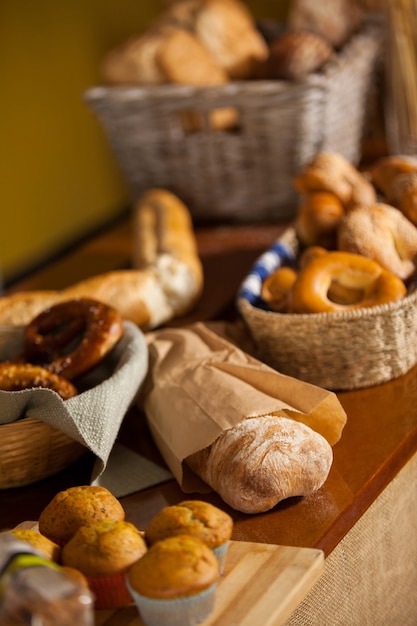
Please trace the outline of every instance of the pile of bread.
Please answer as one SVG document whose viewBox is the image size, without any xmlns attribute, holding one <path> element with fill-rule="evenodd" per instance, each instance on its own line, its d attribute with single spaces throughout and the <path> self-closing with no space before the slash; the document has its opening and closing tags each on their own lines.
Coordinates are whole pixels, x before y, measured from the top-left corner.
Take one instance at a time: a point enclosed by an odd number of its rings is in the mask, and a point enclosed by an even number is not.
<svg viewBox="0 0 417 626">
<path fill-rule="evenodd" d="M 109 51 L 102 60 L 100 70 L 102 81 L 109 86 L 124 85 L 154 86 L 163 84 L 202 86 L 222 86 L 236 80 L 275 79 L 298 79 L 320 69 L 362 24 L 364 12 L 359 3 L 345 0 L 324 3 L 325 9 L 310 0 L 295 0 L 291 3 L 287 23 L 283 25 L 275 20 L 260 20 L 258 25 L 246 4 L 240 0 L 176 0 L 145 29 Z M 211 111 L 210 122 L 213 128 L 222 129 L 236 126 L 239 112 L 232 108 L 222 108 Z M 182 115 L 185 130 L 195 130 L 200 127 L 201 121 L 196 112 Z"/>
<path fill-rule="evenodd" d="M 264 283 L 262 296 L 272 309 L 282 312 L 301 313 L 342 310 L 377 304 L 402 298 L 407 294 L 416 277 L 417 257 L 417 159 L 411 156 L 393 155 L 382 157 L 366 170 L 360 171 L 338 153 L 319 152 L 309 164 L 295 177 L 294 184 L 300 195 L 300 203 L 295 222 L 295 230 L 301 247 L 297 267 L 277 269 Z M 306 302 L 300 307 L 296 301 L 302 289 L 312 288 L 312 282 L 303 281 L 307 272 L 312 274 L 312 268 L 325 274 L 327 294 L 325 303 L 330 308 L 309 309 L 310 294 L 305 298 Z M 365 291 L 376 293 L 376 275 L 381 273 L 397 290 L 395 295 L 382 286 L 375 301 L 367 299 Z M 352 265 L 344 273 L 336 262 Z M 360 282 L 360 272 L 370 280 Z M 315 283 L 313 287 L 320 289 L 325 287 Z"/>
</svg>

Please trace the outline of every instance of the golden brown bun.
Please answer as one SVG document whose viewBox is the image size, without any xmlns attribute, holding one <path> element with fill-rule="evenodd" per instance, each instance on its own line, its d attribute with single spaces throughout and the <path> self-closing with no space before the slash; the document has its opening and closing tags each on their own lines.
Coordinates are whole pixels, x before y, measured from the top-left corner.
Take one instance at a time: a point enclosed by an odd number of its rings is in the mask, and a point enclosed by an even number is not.
<svg viewBox="0 0 417 626">
<path fill-rule="evenodd" d="M 375 189 L 369 180 L 350 163 L 343 155 L 332 152 L 319 152 L 293 180 L 295 188 L 301 195 L 307 195 L 312 192 L 324 191 L 333 193 L 340 201 L 346 210 L 360 204 L 366 205 L 376 202 L 377 198 Z"/>
<path fill-rule="evenodd" d="M 49 539 L 36 530 L 27 528 L 15 528 L 10 531 L 19 539 L 27 543 L 40 552 L 47 558 L 55 562 L 59 562 L 60 560 L 61 549 L 59 545 Z"/>
<path fill-rule="evenodd" d="M 152 518 L 145 530 L 145 538 L 151 544 L 168 537 L 186 534 L 197 538 L 204 542 L 209 548 L 213 549 L 223 544 L 231 538 L 233 527 L 233 520 L 227 513 L 207 502 L 196 500 L 188 500 L 175 505 L 165 507 Z"/>
<path fill-rule="evenodd" d="M 302 32 L 288 32 L 283 34 L 271 43 L 265 69 L 265 77 L 271 79 L 288 79 L 292 80 L 302 78 L 319 69 L 330 59 L 333 53 L 333 49 L 326 40 L 319 36 L 306 31 Z"/>
<path fill-rule="evenodd" d="M 39 517 L 39 532 L 62 546 L 71 538 L 80 527 L 103 520 L 121 521 L 125 519 L 125 511 L 117 498 L 105 487 L 85 485 L 72 487 L 57 493 L 42 511 Z"/>
<path fill-rule="evenodd" d="M 297 235 L 302 244 L 306 246 L 318 246 L 330 249 L 335 247 L 337 239 L 337 229 L 340 222 L 345 213 L 342 203 L 334 193 L 324 191 L 312 192 L 303 197 L 300 204 L 295 221 L 294 227 Z"/>
<path fill-rule="evenodd" d="M 142 33 L 110 51 L 104 58 L 101 65 L 101 75 L 108 84 L 128 84 L 151 85 L 171 82 L 174 74 L 174 82 L 189 84 L 220 84 L 215 76 L 222 76 L 227 80 L 248 78 L 252 76 L 257 64 L 267 58 L 267 46 L 257 29 L 251 14 L 245 5 L 239 0 L 184 0 L 170 6 Z M 174 54 L 172 58 L 161 51 L 169 38 L 178 36 L 178 40 L 170 43 L 169 48 Z M 180 55 L 185 62 L 183 66 L 174 67 L 174 58 Z M 198 64 L 201 60 L 201 71 L 196 82 Z M 197 59 L 192 57 L 196 51 Z M 161 53 L 164 58 L 161 64 Z M 180 77 L 175 73 L 180 71 Z"/>
<path fill-rule="evenodd" d="M 288 23 L 290 27 L 295 30 L 308 30 L 322 36 L 335 47 L 338 48 L 343 45 L 346 41 L 361 25 L 364 14 L 363 8 L 360 1 L 354 0 L 291 0 L 288 15 Z"/>
<path fill-rule="evenodd" d="M 174 598 L 197 594 L 215 583 L 219 577 L 219 562 L 210 548 L 203 542 L 197 538 L 186 535 L 181 535 L 164 539 L 153 544 L 142 558 L 132 565 L 128 574 L 130 584 L 135 591 L 142 595 L 153 598 Z"/>
<path fill-rule="evenodd" d="M 201 3 L 201 7 L 196 16 L 194 29 L 197 36 L 210 52 L 217 64 L 226 72 L 230 79 L 246 79 L 252 77 L 258 64 L 267 58 L 268 52 L 267 45 L 256 28 L 252 15 L 244 4 L 238 0 L 206 0 Z"/>
<path fill-rule="evenodd" d="M 378 159 L 373 165 L 368 168 L 367 173 L 374 186 L 381 192 L 388 203 L 393 201 L 392 193 L 394 181 L 399 175 L 406 174 L 413 172 L 417 172 L 417 158 L 406 155 L 391 155 Z"/>
<path fill-rule="evenodd" d="M 80 527 L 62 549 L 62 564 L 80 570 L 86 577 L 107 576 L 126 571 L 134 562 L 145 554 L 147 546 L 140 532 L 132 523 L 122 520 L 116 521 L 109 519 L 103 519 L 87 526 Z"/>
<path fill-rule="evenodd" d="M 119 46 L 109 51 L 102 60 L 100 67 L 100 73 L 105 83 L 111 85 L 139 85 L 146 86 L 162 84 L 166 82 L 166 78 L 163 71 L 160 67 L 157 60 L 158 54 L 162 40 L 160 33 L 155 31 L 151 31 L 131 38 Z"/>
<path fill-rule="evenodd" d="M 331 445 L 320 435 L 302 423 L 280 416 L 267 416 L 248 418 L 222 433 L 211 445 L 188 458 L 187 461 L 192 470 L 219 494 L 222 499 L 233 508 L 244 513 L 261 513 L 272 508 L 282 500 L 294 496 L 308 495 L 320 488 L 326 480 L 332 464 L 333 457 Z"/>
<path fill-rule="evenodd" d="M 392 204 L 396 207 L 415 225 L 417 225 L 417 170 L 401 174 L 400 174 L 394 179 L 391 190 Z"/>
<path fill-rule="evenodd" d="M 398 209 L 383 203 L 377 203 L 369 206 L 357 207 L 346 215 L 340 223 L 338 231 L 338 248 L 343 251 L 356 253 L 374 260 L 386 269 L 390 271 L 403 280 L 407 280 L 414 272 L 417 255 L 417 229 Z"/>
<path fill-rule="evenodd" d="M 174 317 L 182 315 L 194 307 L 201 294 L 203 283 L 203 271 L 197 248 L 191 217 L 187 208 L 174 194 L 162 189 L 155 189 L 145 193 L 134 206 L 135 234 L 134 264 L 138 269 L 113 271 L 88 278 L 60 291 L 38 291 L 20 292 L 0 297 L 0 324 L 27 325 L 36 315 L 53 304 L 78 297 L 89 297 L 106 303 L 118 310 L 126 320 L 130 320 L 143 329 L 153 328 Z M 148 250 L 152 241 L 152 255 Z"/>
<path fill-rule="evenodd" d="M 209 51 L 204 45 L 194 34 L 182 29 L 170 29 L 161 43 L 157 57 L 158 64 L 169 83 L 176 84 L 183 84 L 197 86 L 204 86 L 223 85 L 229 82 L 229 78 L 226 72 L 215 61 Z M 222 108 L 210 112 L 210 123 L 214 129 L 227 129 L 236 124 L 238 116 L 237 111 L 232 108 Z M 183 121 L 184 127 L 189 131 L 197 130 L 204 124 L 198 117 L 198 112 L 188 114 Z"/>
</svg>

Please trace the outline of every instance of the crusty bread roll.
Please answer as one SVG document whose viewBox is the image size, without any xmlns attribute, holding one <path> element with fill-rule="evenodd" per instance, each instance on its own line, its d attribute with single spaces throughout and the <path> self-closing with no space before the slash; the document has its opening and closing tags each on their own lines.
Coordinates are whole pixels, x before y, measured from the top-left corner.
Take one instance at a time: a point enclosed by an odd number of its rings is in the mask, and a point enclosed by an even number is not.
<svg viewBox="0 0 417 626">
<path fill-rule="evenodd" d="M 409 279 L 415 271 L 417 260 L 417 227 L 401 213 L 399 209 L 383 203 L 376 203 L 371 205 L 357 207 L 348 213 L 341 221 L 338 228 L 338 249 L 344 251 L 355 253 L 372 259 L 384 268 L 390 271 L 403 280 Z"/>
<path fill-rule="evenodd" d="M 289 497 L 309 495 L 320 488 L 327 479 L 333 460 L 332 448 L 325 438 L 304 424 L 282 416 L 266 416 L 247 418 L 221 434 L 211 445 L 187 458 L 188 466 L 215 491 L 219 494 L 222 499 L 233 508 L 244 513 L 259 513 L 269 510 L 281 501 Z"/>
<path fill-rule="evenodd" d="M 343 155 L 333 152 L 322 151 L 317 153 L 314 157 L 295 177 L 293 182 L 296 190 L 303 195 L 318 191 L 328 191 L 337 196 L 345 209 L 348 210 L 354 206 L 374 203 L 377 199 L 376 191 L 371 182 L 351 163 Z"/>
<path fill-rule="evenodd" d="M 174 317 L 182 315 L 192 308 L 200 296 L 203 284 L 203 273 L 193 229 L 192 221 L 187 208 L 174 194 L 162 189 L 154 189 L 144 194 L 134 208 L 137 233 L 135 239 L 134 261 L 135 269 L 117 270 L 88 278 L 60 291 L 45 290 L 13 293 L 0 298 L 0 324 L 25 325 L 44 309 L 59 302 L 79 297 L 90 297 L 106 303 L 120 311 L 124 319 L 131 320 L 144 330 L 154 328 Z"/>
<path fill-rule="evenodd" d="M 288 12 L 288 21 L 289 27 L 295 30 L 309 30 L 322 36 L 336 48 L 341 47 L 347 40 L 361 25 L 364 15 L 364 9 L 360 0 L 291 0 Z"/>
<path fill-rule="evenodd" d="M 169 29 L 161 42 L 157 54 L 157 63 L 167 81 L 172 84 L 184 84 L 196 86 L 204 86 L 223 85 L 229 83 L 229 77 L 223 68 L 218 65 L 204 44 L 192 33 L 184 29 Z M 210 111 L 209 116 L 211 126 L 216 129 L 224 129 L 229 128 L 236 124 L 238 116 L 236 109 L 230 108 L 223 108 Z M 203 123 L 196 111 L 183 113 L 183 125 L 186 130 L 191 131 L 200 129 Z"/>
<path fill-rule="evenodd" d="M 417 158 L 409 155 L 389 155 L 380 158 L 367 169 L 367 174 L 375 187 L 383 194 L 384 198 L 388 203 L 392 202 L 393 185 L 396 178 L 400 175 L 417 172 Z"/>
<path fill-rule="evenodd" d="M 247 79 L 253 76 L 258 64 L 268 57 L 268 48 L 263 38 L 257 29 L 249 9 L 239 0 L 203 0 L 195 17 L 194 31 L 199 39 L 208 49 L 217 63 L 228 75 L 232 79 Z"/>
<path fill-rule="evenodd" d="M 312 192 L 303 197 L 299 206 L 294 225 L 297 235 L 301 242 L 306 246 L 318 246 L 330 249 L 336 246 L 337 229 L 340 222 L 345 213 L 343 206 L 338 197 L 333 193 L 325 191 Z"/>
<path fill-rule="evenodd" d="M 270 79 L 293 80 L 302 78 L 313 72 L 319 70 L 325 63 L 329 61 L 333 53 L 333 48 L 323 37 L 307 31 L 294 32 L 290 31 L 282 34 L 275 39 L 270 45 L 268 58 L 265 64 L 265 77 Z"/>
<path fill-rule="evenodd" d="M 158 53 L 163 40 L 159 31 L 150 31 L 131 38 L 119 46 L 109 51 L 102 60 L 100 66 L 100 73 L 105 83 L 109 85 L 138 85 L 147 86 L 163 84 L 166 80 L 164 73 L 158 62 Z"/>
</svg>

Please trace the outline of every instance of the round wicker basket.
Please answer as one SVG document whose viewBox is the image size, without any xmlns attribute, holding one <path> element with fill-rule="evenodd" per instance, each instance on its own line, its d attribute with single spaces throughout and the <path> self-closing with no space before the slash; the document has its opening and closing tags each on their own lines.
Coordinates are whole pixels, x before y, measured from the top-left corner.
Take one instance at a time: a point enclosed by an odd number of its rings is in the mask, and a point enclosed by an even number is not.
<svg viewBox="0 0 417 626">
<path fill-rule="evenodd" d="M 83 445 L 45 423 L 33 418 L 26 418 L 7 424 L 0 425 L 0 489 L 4 489 L 23 486 L 33 483 L 56 474 L 80 458 L 88 450 Z"/>
<path fill-rule="evenodd" d="M 270 264 L 271 250 L 267 251 L 255 265 L 252 274 L 245 279 L 238 297 L 238 308 L 255 342 L 258 358 L 283 373 L 327 389 L 336 391 L 357 389 L 384 383 L 409 371 L 417 362 L 417 290 L 410 292 L 403 300 L 378 306 L 337 313 L 301 314 L 285 314 L 262 309 L 256 291 L 266 276 L 278 266 L 294 262 L 298 253 L 296 236 L 292 227 L 273 247 L 274 263 Z"/>
</svg>

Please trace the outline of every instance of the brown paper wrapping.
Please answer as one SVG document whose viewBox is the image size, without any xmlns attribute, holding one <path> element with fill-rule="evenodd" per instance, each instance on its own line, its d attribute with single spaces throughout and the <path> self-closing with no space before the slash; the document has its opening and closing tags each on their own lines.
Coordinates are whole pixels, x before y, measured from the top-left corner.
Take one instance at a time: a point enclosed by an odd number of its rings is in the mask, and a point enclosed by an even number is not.
<svg viewBox="0 0 417 626">
<path fill-rule="evenodd" d="M 195 476 L 183 462 L 188 456 L 209 445 L 224 431 L 245 418 L 283 412 L 289 417 L 302 422 L 321 434 L 333 445 L 340 437 L 346 421 L 346 414 L 334 393 L 279 373 L 250 355 L 203 323 L 197 323 L 185 328 L 162 329 L 148 334 L 149 358 L 148 376 L 141 399 L 153 437 L 169 468 L 184 491 L 208 491 L 208 486 Z"/>
</svg>

